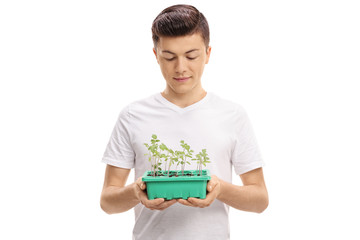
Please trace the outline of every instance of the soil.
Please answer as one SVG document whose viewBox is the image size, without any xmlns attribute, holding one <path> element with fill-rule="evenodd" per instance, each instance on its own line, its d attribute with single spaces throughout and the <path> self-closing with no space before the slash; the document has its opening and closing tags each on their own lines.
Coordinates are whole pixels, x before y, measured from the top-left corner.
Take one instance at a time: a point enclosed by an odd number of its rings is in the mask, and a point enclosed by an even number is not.
<svg viewBox="0 0 360 240">
<path fill-rule="evenodd" d="M 168 176 L 170 177 L 178 177 L 183 175 L 178 175 L 177 173 L 175 174 L 173 173 Z M 154 176 L 158 177 L 156 176 L 167 176 L 167 174 L 161 174 L 163 173 L 158 174 L 158 173 Z M 187 173 L 187 174 L 184 175 L 186 176 L 193 176 L 195 175 L 191 173 Z M 149 174 L 146 176 L 153 176 L 153 174 Z M 200 176 L 200 174 L 197 174 L 197 176 Z"/>
<path fill-rule="evenodd" d="M 161 174 L 156 173 L 155 175 L 156 177 L 159 176 L 166 176 L 164 174 L 160 173 Z M 149 174 L 146 176 L 153 176 L 153 174 Z"/>
</svg>

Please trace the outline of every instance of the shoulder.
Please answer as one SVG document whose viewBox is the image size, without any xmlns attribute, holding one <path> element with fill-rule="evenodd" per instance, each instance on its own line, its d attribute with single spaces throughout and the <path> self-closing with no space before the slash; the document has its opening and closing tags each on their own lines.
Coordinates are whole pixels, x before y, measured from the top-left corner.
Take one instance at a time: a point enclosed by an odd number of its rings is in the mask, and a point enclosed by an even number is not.
<svg viewBox="0 0 360 240">
<path fill-rule="evenodd" d="M 220 96 L 214 93 L 210 93 L 210 102 L 212 107 L 218 109 L 220 109 L 225 112 L 231 112 L 235 114 L 244 116 L 246 115 L 246 111 L 244 107 L 239 103 L 233 100 L 228 99 Z"/>
<path fill-rule="evenodd" d="M 142 111 L 146 111 L 147 108 L 152 108 L 156 107 L 157 102 L 156 99 L 158 94 L 154 94 L 149 96 L 130 102 L 121 110 L 121 114 L 126 114 L 130 115 L 131 113 L 135 111 L 135 112 Z"/>
<path fill-rule="evenodd" d="M 162 106 L 158 99 L 159 92 L 158 94 L 153 94 L 148 96 L 131 102 L 126 105 L 120 111 L 119 115 L 119 119 L 126 119 L 130 121 L 132 119 L 136 119 L 140 118 L 145 115 L 149 115 L 158 109 Z"/>
</svg>

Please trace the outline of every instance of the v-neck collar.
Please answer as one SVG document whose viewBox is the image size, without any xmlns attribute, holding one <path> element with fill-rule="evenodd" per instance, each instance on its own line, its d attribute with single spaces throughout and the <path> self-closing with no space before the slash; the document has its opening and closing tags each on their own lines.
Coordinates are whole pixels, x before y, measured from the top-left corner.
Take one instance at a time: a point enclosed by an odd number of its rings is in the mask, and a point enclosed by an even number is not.
<svg viewBox="0 0 360 240">
<path fill-rule="evenodd" d="M 179 113 L 184 113 L 192 110 L 198 107 L 208 101 L 210 97 L 211 93 L 207 92 L 207 94 L 200 100 L 184 108 L 180 107 L 166 99 L 167 98 L 163 97 L 161 93 L 159 93 L 155 94 L 155 98 L 163 104 L 175 111 Z"/>
</svg>

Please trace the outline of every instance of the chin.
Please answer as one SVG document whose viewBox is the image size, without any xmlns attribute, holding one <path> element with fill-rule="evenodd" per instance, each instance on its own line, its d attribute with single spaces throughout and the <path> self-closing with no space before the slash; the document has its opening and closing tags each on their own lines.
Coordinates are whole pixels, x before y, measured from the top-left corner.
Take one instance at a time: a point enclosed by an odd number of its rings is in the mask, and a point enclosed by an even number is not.
<svg viewBox="0 0 360 240">
<path fill-rule="evenodd" d="M 177 94 L 187 94 L 192 92 L 193 88 L 188 88 L 189 87 L 185 88 L 172 88 L 173 91 Z"/>
<path fill-rule="evenodd" d="M 194 90 L 196 89 L 197 85 L 198 84 L 194 84 L 188 83 L 186 84 L 180 84 L 182 85 L 176 84 L 168 84 L 168 86 L 174 93 L 179 94 L 185 94 L 190 93 Z"/>
</svg>

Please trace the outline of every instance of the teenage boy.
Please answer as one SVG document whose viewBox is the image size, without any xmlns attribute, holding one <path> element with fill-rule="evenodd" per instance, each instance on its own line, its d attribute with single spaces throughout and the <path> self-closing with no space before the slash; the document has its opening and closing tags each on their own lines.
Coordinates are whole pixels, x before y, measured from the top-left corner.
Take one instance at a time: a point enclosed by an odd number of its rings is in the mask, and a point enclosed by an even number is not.
<svg viewBox="0 0 360 240">
<path fill-rule="evenodd" d="M 105 212 L 110 214 L 123 212 L 135 207 L 135 225 L 133 231 L 133 239 L 179 239 L 216 240 L 229 239 L 228 211 L 230 206 L 240 210 L 260 213 L 266 209 L 268 204 L 268 196 L 262 171 L 263 163 L 247 114 L 240 105 L 223 99 L 212 93 L 206 92 L 202 87 L 201 78 L 205 65 L 209 60 L 211 49 L 209 45 L 209 28 L 205 17 L 195 7 L 187 5 L 176 5 L 163 10 L 155 19 L 152 26 L 154 46 L 153 50 L 167 85 L 164 91 L 142 100 L 133 103 L 124 108 L 120 114 L 105 152 L 102 161 L 107 164 L 103 189 L 101 197 L 101 207 Z M 207 149 L 211 163 L 206 166 L 213 175 L 208 183 L 206 199 L 191 198 L 166 201 L 162 199 L 148 200 L 145 190 L 147 185 L 141 181 L 141 175 L 150 168 L 146 155 L 147 150 L 143 143 L 148 142 L 154 133 L 169 146 L 178 146 L 181 139 L 191 145 L 193 149 Z M 242 180 L 243 187 L 231 184 L 232 166 Z M 135 183 L 125 186 L 131 168 L 135 168 Z M 193 170 L 195 165 L 188 168 Z"/>
</svg>

